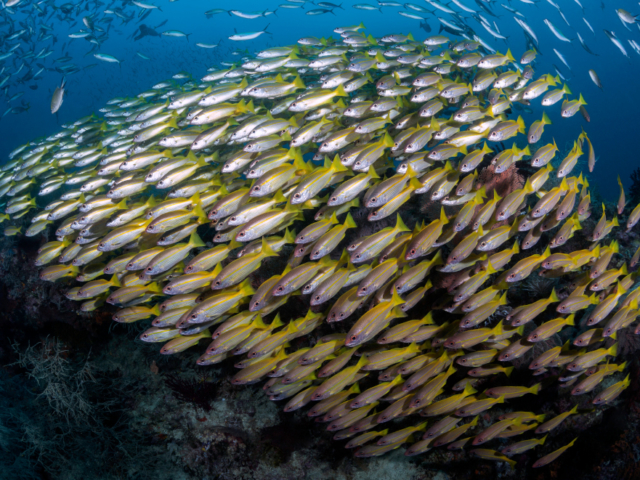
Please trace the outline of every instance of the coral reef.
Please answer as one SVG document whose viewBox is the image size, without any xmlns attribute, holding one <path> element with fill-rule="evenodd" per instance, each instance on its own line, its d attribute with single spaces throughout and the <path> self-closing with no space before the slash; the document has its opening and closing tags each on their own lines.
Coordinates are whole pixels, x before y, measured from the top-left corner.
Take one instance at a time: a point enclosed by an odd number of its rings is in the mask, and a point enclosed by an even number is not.
<svg viewBox="0 0 640 480">
<path fill-rule="evenodd" d="M 597 414 L 576 416 L 550 445 L 559 446 L 569 440 L 571 428 L 581 432 L 580 452 L 567 452 L 547 471 L 511 470 L 504 464 L 472 461 L 463 453 L 437 449 L 428 457 L 406 458 L 400 450 L 374 460 L 353 458 L 328 432 L 324 433 L 304 414 L 285 414 L 262 394 L 260 386 L 236 387 L 229 382 L 235 370 L 226 364 L 208 370 L 204 380 L 218 384 L 209 412 L 178 399 L 165 382 L 166 376 L 200 380 L 202 370 L 193 365 L 195 355 L 164 357 L 151 345 L 129 342 L 133 332 L 123 324 L 109 330 L 109 324 L 100 325 L 93 335 L 79 321 L 72 330 L 64 318 L 46 322 L 43 330 L 58 333 L 45 338 L 39 318 L 46 318 L 49 306 L 46 302 L 34 310 L 5 311 L 4 331 L 8 338 L 21 338 L 20 343 L 2 350 L 0 429 L 0 468 L 13 479 L 58 478 L 62 479 L 95 478 L 95 471 L 102 472 L 100 478 L 217 479 L 308 479 L 385 480 L 392 478 L 428 480 L 450 480 L 510 478 L 581 478 L 587 480 L 636 479 L 640 454 L 640 391 L 636 379 L 615 407 Z M 82 388 L 83 401 L 97 417 L 67 421 L 42 394 L 51 380 L 42 373 L 57 371 L 72 379 L 88 369 L 94 379 Z M 567 407 L 551 392 L 538 398 L 522 399 L 513 406 L 518 409 L 540 407 L 561 413 Z M 638 379 L 638 346 L 634 343 L 620 358 L 629 361 L 632 378 Z M 22 244 L 4 240 L 3 247 L 15 255 L 26 256 Z M 36 294 L 45 298 L 52 284 L 33 280 Z M 27 278 L 37 273 L 35 268 L 25 268 L 19 273 Z M 562 344 L 557 338 L 540 350 Z M 482 425 L 489 425 L 492 415 L 484 415 Z M 17 297 L 28 294 L 14 287 Z M 64 285 L 54 284 L 60 295 Z M 96 406 L 108 403 L 106 412 Z M 529 356 L 521 362 L 525 369 Z M 73 391 L 73 383 L 63 387 Z M 622 244 L 624 256 L 628 247 Z"/>
<path fill-rule="evenodd" d="M 630 176 L 632 183 L 629 189 L 627 200 L 633 205 L 640 203 L 640 166 L 632 172 Z"/>
<path fill-rule="evenodd" d="M 182 401 L 191 403 L 205 411 L 210 411 L 211 407 L 210 403 L 214 399 L 217 388 L 216 384 L 206 380 L 206 373 L 200 372 L 197 378 L 186 379 L 173 375 L 167 375 L 165 379 L 166 385 L 173 391 L 176 398 Z"/>
</svg>

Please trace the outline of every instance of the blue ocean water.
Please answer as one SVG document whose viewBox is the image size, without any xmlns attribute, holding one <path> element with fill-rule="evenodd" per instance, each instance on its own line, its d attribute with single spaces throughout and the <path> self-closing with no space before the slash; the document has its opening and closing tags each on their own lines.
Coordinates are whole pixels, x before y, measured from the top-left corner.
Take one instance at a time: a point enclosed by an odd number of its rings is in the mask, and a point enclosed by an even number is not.
<svg viewBox="0 0 640 480">
<path fill-rule="evenodd" d="M 302 5 L 285 1 L 244 0 L 224 1 L 181 0 L 173 2 L 154 0 L 157 8 L 139 22 L 139 17 L 145 10 L 133 4 L 123 2 L 78 4 L 71 13 L 62 14 L 60 0 L 37 4 L 25 0 L 0 12 L 4 19 L 0 32 L 4 38 L 0 51 L 4 53 L 19 43 L 16 53 L 1 62 L 2 94 L 0 155 L 3 160 L 13 148 L 32 139 L 55 132 L 61 124 L 95 112 L 111 98 L 118 96 L 133 96 L 180 71 L 188 71 L 197 79 L 205 74 L 207 68 L 238 60 L 235 50 L 259 51 L 269 46 L 291 44 L 305 36 L 329 36 L 337 26 L 365 23 L 368 32 L 377 37 L 390 33 L 413 33 L 418 40 L 431 35 L 419 26 L 423 21 L 398 15 L 400 11 L 422 16 L 434 34 L 439 31 L 440 19 L 451 22 L 451 15 L 423 1 L 369 11 L 353 8 L 363 4 L 379 7 L 376 1 L 347 0 L 323 15 L 305 15 L 310 10 L 321 8 L 308 1 L 302 8 L 288 9 L 279 5 Z M 536 73 L 555 73 L 554 65 L 558 67 L 574 94 L 583 93 L 591 120 L 588 131 L 599 160 L 592 181 L 597 178 L 597 187 L 606 198 L 615 199 L 618 191 L 616 176 L 620 175 L 626 187 L 630 185 L 629 175 L 638 165 L 635 143 L 640 92 L 635 86 L 640 73 L 640 58 L 627 40 L 640 41 L 639 25 L 623 25 L 616 12 L 617 7 L 635 14 L 639 8 L 636 2 L 625 0 L 614 2 L 583 0 L 565 0 L 558 3 L 568 25 L 552 2 L 462 0 L 461 4 L 475 11 L 495 26 L 506 40 L 495 39 L 469 14 L 451 2 L 444 8 L 454 10 L 486 43 L 503 53 L 510 48 L 517 60 L 527 47 L 524 32 L 501 3 L 519 12 L 538 37 L 540 53 L 534 65 Z M 561 149 L 570 146 L 586 123 L 579 114 L 568 120 L 560 117 L 558 105 L 546 110 L 552 121 L 553 136 Z M 67 96 L 57 116 L 50 113 L 51 94 L 65 76 L 58 67 L 75 64 L 81 71 L 66 76 Z M 104 32 L 99 47 L 83 39 L 73 39 L 68 36 L 86 28 L 81 19 L 86 15 Z M 254 19 L 246 19 L 221 13 L 207 17 L 204 13 L 216 8 L 246 11 L 276 10 L 276 14 Z M 157 31 L 180 30 L 190 37 L 147 36 L 137 41 L 132 39 L 140 24 L 154 28 L 166 21 Z M 247 42 L 232 42 L 227 38 L 235 32 L 261 31 L 268 26 L 269 33 Z M 629 56 L 625 57 L 604 33 L 605 29 L 617 33 Z M 527 124 L 541 117 L 541 106 L 533 104 L 531 113 L 521 112 Z M 548 19 L 572 41 L 560 41 L 543 22 Z M 93 57 L 96 52 L 114 55 L 121 63 L 104 63 Z M 603 90 L 594 85 L 587 73 L 593 68 L 602 80 Z M 33 80 L 22 82 L 25 73 L 38 71 L 42 66 L 45 70 Z M 580 34 L 588 46 L 597 56 L 591 55 L 581 47 L 575 32 Z M 126 23 L 109 11 L 119 10 L 134 19 Z M 215 49 L 198 48 L 197 42 L 219 44 Z M 556 49 L 568 60 L 570 71 L 552 50 Z M 30 108 L 18 115 L 9 110 L 22 106 Z M 13 40 L 7 37 L 23 29 L 24 33 Z M 63 56 L 72 57 L 68 63 L 57 62 Z M 434 12 L 416 12 L 415 5 Z M 481 4 L 496 15 L 492 16 L 481 8 Z M 45 58 L 33 58 L 44 50 Z M 51 38 L 37 41 L 49 32 Z M 20 97 L 9 102 L 13 96 L 21 93 Z M 593 34 L 583 19 L 593 27 Z M 138 51 L 150 59 L 140 58 Z"/>
</svg>

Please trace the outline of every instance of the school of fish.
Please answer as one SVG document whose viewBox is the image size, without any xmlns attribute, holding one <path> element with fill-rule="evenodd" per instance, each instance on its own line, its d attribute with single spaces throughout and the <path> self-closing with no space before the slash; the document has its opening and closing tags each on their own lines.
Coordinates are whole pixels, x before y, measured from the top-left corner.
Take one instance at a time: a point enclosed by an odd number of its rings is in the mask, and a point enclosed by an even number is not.
<svg viewBox="0 0 640 480">
<path fill-rule="evenodd" d="M 376 456 L 404 446 L 406 455 L 419 455 L 441 446 L 515 466 L 512 456 L 544 445 L 547 435 L 578 411 L 578 400 L 588 397 L 593 406 L 611 404 L 629 384 L 624 363 L 616 364 L 616 331 L 630 327 L 639 313 L 640 289 L 631 290 L 637 274 L 608 267 L 619 246 L 606 238 L 620 224 L 604 212 L 589 236 L 591 248 L 573 251 L 562 248 L 593 212 L 587 180 L 572 173 L 580 160 L 595 168 L 595 149 L 584 130 L 566 153 L 553 142 L 547 114 L 527 127 L 514 107 L 532 104 L 558 109 L 566 119 L 585 109 L 586 101 L 555 76 L 533 72 L 534 50 L 525 51 L 517 61 L 510 51 L 488 53 L 478 41 L 434 35 L 422 40 L 397 33 L 374 39 L 361 25 L 335 28 L 336 38 L 301 38 L 297 45 L 270 48 L 242 60 L 241 65 L 209 72 L 201 81 L 169 79 L 134 97 L 112 99 L 98 113 L 63 126 L 59 132 L 16 148 L 1 169 L 0 187 L 5 235 L 37 236 L 53 230 L 58 239 L 41 245 L 36 261 L 44 281 L 76 279 L 66 295 L 88 313 L 106 304 L 116 306 L 115 322 L 148 322 L 142 341 L 160 343 L 163 355 L 200 348 L 199 366 L 231 360 L 239 370 L 231 382 L 237 385 L 266 381 L 263 391 L 289 411 L 305 408 L 360 457 Z M 541 388 L 559 389 L 576 407 L 563 413 L 508 411 L 483 428 L 479 415 L 525 395 L 536 395 Z M 584 310 L 594 306 L 579 334 L 564 345 L 546 349 L 530 362 L 527 384 L 509 382 L 514 362 L 562 330 L 576 326 Z M 509 293 L 535 275 L 558 280 L 569 295 L 556 294 L 505 311 Z M 535 171 L 503 196 L 480 182 L 479 173 L 514 175 L 526 163 Z M 435 214 L 407 227 L 416 205 L 432 205 Z M 533 467 L 548 465 L 574 442 L 539 456 Z M 392 419 L 414 419 L 414 426 L 394 430 Z M 628 216 L 628 231 L 639 221 L 640 206 Z M 514 440 L 496 451 L 497 438 Z M 626 207 L 622 189 L 618 215 Z"/>
</svg>

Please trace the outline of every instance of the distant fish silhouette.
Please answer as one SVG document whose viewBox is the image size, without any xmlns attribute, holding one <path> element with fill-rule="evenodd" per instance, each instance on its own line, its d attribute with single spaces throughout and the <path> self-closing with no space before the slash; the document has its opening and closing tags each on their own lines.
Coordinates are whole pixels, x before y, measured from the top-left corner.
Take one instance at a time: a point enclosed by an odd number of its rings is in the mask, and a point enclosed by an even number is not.
<svg viewBox="0 0 640 480">
<path fill-rule="evenodd" d="M 420 22 L 420 27 L 428 33 L 432 31 L 432 30 L 428 23 L 426 22 Z"/>
</svg>

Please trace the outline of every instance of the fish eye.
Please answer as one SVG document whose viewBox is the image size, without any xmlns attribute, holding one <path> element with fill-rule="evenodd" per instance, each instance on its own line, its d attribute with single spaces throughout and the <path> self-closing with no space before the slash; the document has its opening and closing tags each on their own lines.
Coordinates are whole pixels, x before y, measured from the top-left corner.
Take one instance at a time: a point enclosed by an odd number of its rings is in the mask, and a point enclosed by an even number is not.
<svg viewBox="0 0 640 480">
<path fill-rule="evenodd" d="M 218 286 L 222 283 L 219 281 L 217 281 L 215 282 L 216 286 Z"/>
</svg>

